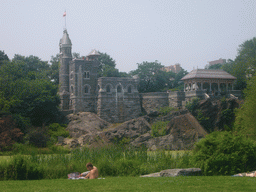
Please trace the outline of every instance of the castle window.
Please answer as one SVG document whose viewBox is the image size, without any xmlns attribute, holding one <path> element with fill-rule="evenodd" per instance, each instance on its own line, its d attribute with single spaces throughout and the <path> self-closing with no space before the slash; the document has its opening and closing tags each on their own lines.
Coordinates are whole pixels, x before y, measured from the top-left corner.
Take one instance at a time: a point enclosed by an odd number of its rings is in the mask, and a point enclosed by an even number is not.
<svg viewBox="0 0 256 192">
<path fill-rule="evenodd" d="M 129 86 L 128 89 L 128 93 L 129 93 L 133 92 L 131 90 L 131 86 Z"/>
<path fill-rule="evenodd" d="M 86 71 L 88 72 L 84 72 L 84 78 L 89 79 L 90 77 L 90 72 Z"/>
<path fill-rule="evenodd" d="M 84 91 L 85 94 L 89 94 L 90 92 L 90 86 L 89 85 L 85 85 L 84 90 Z"/>
<path fill-rule="evenodd" d="M 120 85 L 118 85 L 117 90 L 118 93 L 120 93 L 122 89 Z"/>
<path fill-rule="evenodd" d="M 107 93 L 110 93 L 110 85 L 107 85 L 106 89 Z"/>
<path fill-rule="evenodd" d="M 88 86 L 85 86 L 85 93 L 89 93 L 89 91 Z"/>
</svg>

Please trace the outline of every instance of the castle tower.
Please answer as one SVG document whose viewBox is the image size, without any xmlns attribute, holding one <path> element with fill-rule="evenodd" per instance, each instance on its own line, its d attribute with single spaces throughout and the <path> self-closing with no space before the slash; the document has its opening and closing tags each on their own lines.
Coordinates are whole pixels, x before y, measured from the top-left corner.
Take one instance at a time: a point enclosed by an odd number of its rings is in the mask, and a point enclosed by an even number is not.
<svg viewBox="0 0 256 192">
<path fill-rule="evenodd" d="M 71 48 L 72 50 L 72 44 L 66 29 L 63 32 L 63 36 L 60 40 L 59 46 L 60 48 L 60 59 L 59 78 L 59 85 L 60 83 L 59 92 L 61 102 L 60 106 L 62 110 L 69 110 L 70 91 L 69 90 L 69 64 L 72 59 Z"/>
<path fill-rule="evenodd" d="M 72 109 L 74 113 L 79 112 L 96 112 L 97 109 L 96 104 L 97 90 L 98 70 L 99 64 L 98 57 L 101 55 L 95 50 L 91 51 L 89 55 L 84 58 L 76 58 L 71 61 L 69 67 L 69 71 L 70 77 L 69 81 L 70 91 L 70 109 Z"/>
</svg>

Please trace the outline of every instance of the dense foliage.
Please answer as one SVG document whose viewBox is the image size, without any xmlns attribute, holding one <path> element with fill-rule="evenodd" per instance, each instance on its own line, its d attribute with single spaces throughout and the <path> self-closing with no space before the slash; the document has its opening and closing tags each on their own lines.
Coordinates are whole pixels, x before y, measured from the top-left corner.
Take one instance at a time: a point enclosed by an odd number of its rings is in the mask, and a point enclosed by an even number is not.
<svg viewBox="0 0 256 192">
<path fill-rule="evenodd" d="M 193 152 L 193 160 L 196 166 L 201 168 L 205 176 L 206 175 L 230 175 L 243 172 L 252 171 L 256 169 L 256 145 L 253 141 L 241 136 L 233 134 L 229 132 L 214 132 L 206 136 L 206 138 L 202 139 L 197 143 L 196 142 L 195 148 Z"/>
<path fill-rule="evenodd" d="M 235 130 L 241 134 L 245 134 L 254 139 L 256 139 L 256 93 L 256 76 L 255 76 L 249 81 L 248 82 L 247 87 L 244 92 L 245 94 L 245 99 L 244 103 L 240 109 L 238 109 L 236 113 Z"/>
<path fill-rule="evenodd" d="M 154 123 L 153 123 L 151 127 L 151 136 L 154 137 L 165 136 L 167 131 L 167 124 L 170 122 L 168 121 L 158 121 Z"/>
<path fill-rule="evenodd" d="M 128 74 L 124 72 L 119 72 L 119 71 L 116 67 L 116 63 L 114 59 L 109 55 L 106 53 L 99 52 L 100 55 L 98 59 L 100 64 L 98 73 L 100 77 L 124 77 L 128 76 Z"/>
<path fill-rule="evenodd" d="M 21 115 L 23 117 L 28 117 L 33 125 L 38 126 L 52 122 L 57 118 L 58 114 L 58 106 L 60 102 L 59 98 L 57 95 L 57 86 L 53 83 L 48 75 L 50 68 L 47 63 L 42 61 L 38 58 L 33 56 L 25 57 L 15 55 L 13 61 L 7 62 L 1 66 L 0 71 L 1 76 L 0 79 L 0 88 L 1 86 L 0 95 L 1 95 L 0 100 L 1 112 Z"/>
<path fill-rule="evenodd" d="M 167 72 L 163 70 L 163 65 L 157 61 L 153 62 L 148 62 L 138 63 L 138 69 L 135 70 L 130 72 L 130 75 L 139 77 L 139 92 L 156 92 L 167 91 L 168 89 L 172 89 L 176 88 L 180 86 L 180 79 L 186 75 L 187 73 L 186 71 L 182 70 L 178 73 L 176 74 L 172 72 Z"/>
<path fill-rule="evenodd" d="M 187 168 L 192 166 L 189 160 L 190 157 L 188 153 L 177 153 L 173 154 L 166 151 L 149 152 L 145 149 L 139 149 L 125 148 L 122 146 L 105 146 L 107 147 L 91 149 L 84 148 L 73 150 L 71 154 L 47 155 L 37 155 L 33 154 L 28 156 L 21 155 L 13 156 L 7 161 L 0 161 L 0 179 L 3 180 L 30 179 L 52 179 L 67 178 L 67 174 L 74 172 L 82 172 L 86 171 L 85 163 L 92 162 L 99 170 L 100 176 L 136 176 L 156 172 L 167 169 L 176 168 Z M 35 178 L 31 176 L 35 174 Z"/>
<path fill-rule="evenodd" d="M 23 134 L 19 128 L 17 128 L 11 116 L 9 115 L 10 116 L 5 116 L 0 119 L 0 151 L 8 151 L 13 149 L 12 147 L 15 142 L 18 142 L 22 140 Z"/>
</svg>

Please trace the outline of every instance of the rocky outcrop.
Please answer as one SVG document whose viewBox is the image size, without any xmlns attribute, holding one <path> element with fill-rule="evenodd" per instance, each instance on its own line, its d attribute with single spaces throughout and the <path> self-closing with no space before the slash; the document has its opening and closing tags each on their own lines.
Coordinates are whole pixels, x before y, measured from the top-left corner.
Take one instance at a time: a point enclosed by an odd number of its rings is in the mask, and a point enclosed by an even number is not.
<svg viewBox="0 0 256 192">
<path fill-rule="evenodd" d="M 80 146 L 97 147 L 113 144 L 124 143 L 135 147 L 139 147 L 143 146 L 151 150 L 165 149 L 166 150 L 178 150 L 191 149 L 196 141 L 207 134 L 195 118 L 186 110 L 181 110 L 170 113 L 165 116 L 160 116 L 158 114 L 141 117 L 127 121 L 115 127 L 107 122 L 99 118 L 96 114 L 85 112 L 69 115 L 70 122 L 67 129 L 70 133 L 73 139 L 64 139 L 63 144 L 69 145 L 72 147 Z M 167 133 L 165 136 L 157 137 L 152 137 L 151 132 L 151 124 L 156 121 L 161 121 L 170 121 L 166 127 Z"/>
<path fill-rule="evenodd" d="M 202 174 L 202 172 L 200 168 L 189 168 L 185 169 L 170 169 L 164 170 L 160 172 L 150 174 L 146 175 L 142 175 L 141 177 L 167 177 L 184 176 L 201 176 Z"/>
<path fill-rule="evenodd" d="M 201 100 L 197 106 L 196 105 L 196 109 L 193 113 L 194 116 L 197 116 L 199 111 L 202 113 L 203 117 L 209 118 L 208 119 L 206 123 L 207 123 L 207 125 L 203 125 L 208 132 L 210 132 L 220 130 L 225 130 L 224 126 L 226 125 L 230 127 L 231 127 L 235 119 L 234 110 L 235 108 L 239 108 L 240 104 L 241 106 L 241 101 L 237 99 L 233 98 L 225 99 L 226 98 L 222 99 L 211 99 Z"/>
<path fill-rule="evenodd" d="M 138 117 L 140 118 L 130 120 L 125 122 L 119 126 L 116 127 L 116 128 L 104 131 L 98 134 L 104 141 L 108 142 L 117 142 L 123 139 L 124 138 L 128 138 L 132 140 L 138 137 L 143 134 L 147 133 L 147 132 L 151 131 L 151 127 L 149 123 L 146 121 L 145 117 Z"/>
<path fill-rule="evenodd" d="M 106 121 L 103 120 L 96 115 L 96 114 L 88 112 L 82 112 L 75 114 L 71 114 L 67 116 L 69 123 L 67 129 L 69 132 L 71 137 L 76 138 L 78 138 L 83 135 L 90 134 L 95 134 L 99 131 L 101 131 L 111 125 L 111 124 Z"/>
<path fill-rule="evenodd" d="M 164 149 L 167 150 L 180 150 L 191 149 L 196 141 L 201 138 L 204 137 L 207 133 L 193 116 L 187 111 L 187 113 L 182 115 L 173 116 L 173 117 L 170 121 L 167 126 L 167 135 L 160 137 L 154 137 L 154 138 L 148 133 L 142 135 L 136 139 L 132 142 L 131 141 L 131 145 L 135 146 L 139 146 L 143 145 L 145 146 L 150 150 Z"/>
</svg>

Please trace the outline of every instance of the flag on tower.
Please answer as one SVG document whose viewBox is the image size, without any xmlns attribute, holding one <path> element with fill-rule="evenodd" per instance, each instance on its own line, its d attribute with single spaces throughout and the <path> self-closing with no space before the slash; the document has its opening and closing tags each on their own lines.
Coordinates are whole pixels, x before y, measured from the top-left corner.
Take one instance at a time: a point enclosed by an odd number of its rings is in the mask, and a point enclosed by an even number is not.
<svg viewBox="0 0 256 192">
<path fill-rule="evenodd" d="M 66 15 L 66 11 L 63 13 L 63 17 L 67 16 Z"/>
</svg>

